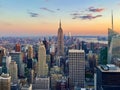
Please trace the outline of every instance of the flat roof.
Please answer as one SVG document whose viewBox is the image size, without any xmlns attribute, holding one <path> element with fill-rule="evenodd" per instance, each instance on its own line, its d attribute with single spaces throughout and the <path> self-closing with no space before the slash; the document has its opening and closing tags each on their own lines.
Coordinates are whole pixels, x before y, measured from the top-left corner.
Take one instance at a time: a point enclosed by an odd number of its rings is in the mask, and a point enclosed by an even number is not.
<svg viewBox="0 0 120 90">
<path fill-rule="evenodd" d="M 100 67 L 102 66 L 96 66 L 103 72 L 120 72 L 120 68 L 116 66 L 116 69 L 114 70 L 108 69 L 110 70 L 105 70 Z M 108 66 L 108 68 L 109 68 L 109 67 Z"/>
<path fill-rule="evenodd" d="M 4 80 L 12 78 L 10 76 L 6 77 L 4 77 L 0 76 L 0 79 L 4 79 Z"/>
<path fill-rule="evenodd" d="M 75 49 L 70 49 L 69 52 L 73 53 L 71 52 L 75 52 L 84 53 L 84 50 L 79 50 Z"/>
</svg>

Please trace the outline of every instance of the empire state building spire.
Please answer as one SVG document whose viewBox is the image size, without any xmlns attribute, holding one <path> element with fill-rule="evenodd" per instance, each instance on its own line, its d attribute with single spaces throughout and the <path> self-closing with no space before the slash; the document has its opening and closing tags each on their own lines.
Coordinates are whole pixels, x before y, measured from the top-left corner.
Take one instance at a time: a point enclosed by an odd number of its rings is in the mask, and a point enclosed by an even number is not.
<svg viewBox="0 0 120 90">
<path fill-rule="evenodd" d="M 58 35 L 57 48 L 57 55 L 59 56 L 63 56 L 64 54 L 64 40 L 63 31 L 61 25 L 61 21 L 60 19 L 58 31 Z"/>
<path fill-rule="evenodd" d="M 112 9 L 111 13 L 112 25 L 112 31 L 114 29 L 113 24 L 113 11 Z"/>
<path fill-rule="evenodd" d="M 59 28 L 61 28 L 61 19 L 59 23 Z"/>
</svg>

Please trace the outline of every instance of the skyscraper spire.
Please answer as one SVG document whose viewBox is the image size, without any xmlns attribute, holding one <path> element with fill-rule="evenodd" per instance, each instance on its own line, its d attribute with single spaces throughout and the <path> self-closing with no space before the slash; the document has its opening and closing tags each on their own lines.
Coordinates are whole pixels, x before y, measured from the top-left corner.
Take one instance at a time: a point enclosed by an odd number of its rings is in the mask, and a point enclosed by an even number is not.
<svg viewBox="0 0 120 90">
<path fill-rule="evenodd" d="M 57 47 L 57 55 L 59 56 L 63 56 L 64 54 L 64 40 L 63 31 L 61 27 L 61 19 L 59 23 L 58 34 Z"/>
<path fill-rule="evenodd" d="M 111 21 L 112 25 L 112 31 L 114 29 L 113 26 L 113 9 L 111 12 L 111 17 L 112 23 Z"/>
<path fill-rule="evenodd" d="M 59 27 L 60 29 L 61 27 L 61 20 L 60 18 Z"/>
</svg>

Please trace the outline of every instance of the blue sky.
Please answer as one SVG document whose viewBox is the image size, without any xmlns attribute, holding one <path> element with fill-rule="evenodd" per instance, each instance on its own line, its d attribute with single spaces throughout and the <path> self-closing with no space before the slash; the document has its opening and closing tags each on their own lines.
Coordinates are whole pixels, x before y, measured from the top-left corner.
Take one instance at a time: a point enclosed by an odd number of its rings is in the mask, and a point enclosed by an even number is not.
<svg viewBox="0 0 120 90">
<path fill-rule="evenodd" d="M 54 36 L 57 32 L 58 24 L 60 19 L 62 20 L 62 24 L 64 31 L 65 35 L 68 32 L 70 32 L 75 35 L 77 34 L 81 35 L 93 35 L 91 34 L 102 35 L 102 34 L 106 35 L 108 27 L 111 27 L 111 10 L 115 11 L 114 12 L 114 24 L 115 30 L 119 32 L 120 30 L 119 26 L 120 12 L 119 7 L 120 9 L 120 1 L 118 0 L 0 0 L 0 15 L 1 13 L 0 22 L 0 31 L 2 35 L 15 35 L 19 33 L 21 35 L 40 35 L 41 33 L 44 34 L 54 34 Z"/>
</svg>

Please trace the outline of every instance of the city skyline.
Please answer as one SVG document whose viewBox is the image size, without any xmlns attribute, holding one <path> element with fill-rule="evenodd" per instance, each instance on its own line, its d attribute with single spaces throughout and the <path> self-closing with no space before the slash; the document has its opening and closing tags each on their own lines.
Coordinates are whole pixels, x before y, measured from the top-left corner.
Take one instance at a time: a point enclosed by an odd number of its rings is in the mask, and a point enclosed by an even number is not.
<svg viewBox="0 0 120 90">
<path fill-rule="evenodd" d="M 43 36 L 52 35 L 57 35 L 57 31 L 59 23 L 60 18 L 62 22 L 63 33 L 67 35 L 69 31 L 70 33 L 71 31 L 72 35 L 107 35 L 108 29 L 108 28 L 112 28 L 111 23 L 111 10 L 113 10 L 114 20 L 114 30 L 120 33 L 119 20 L 120 19 L 118 10 L 120 6 L 120 1 L 116 0 L 109 0 L 111 1 L 105 0 L 99 0 L 101 1 L 95 0 L 91 0 L 93 1 L 87 0 L 68 0 L 42 0 L 31 0 L 27 1 L 23 0 L 0 0 L 0 11 L 1 15 L 0 20 L 0 36 L 32 36 L 45 35 Z"/>
</svg>

